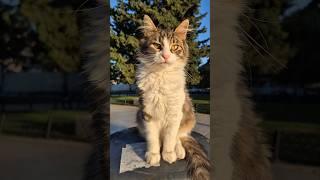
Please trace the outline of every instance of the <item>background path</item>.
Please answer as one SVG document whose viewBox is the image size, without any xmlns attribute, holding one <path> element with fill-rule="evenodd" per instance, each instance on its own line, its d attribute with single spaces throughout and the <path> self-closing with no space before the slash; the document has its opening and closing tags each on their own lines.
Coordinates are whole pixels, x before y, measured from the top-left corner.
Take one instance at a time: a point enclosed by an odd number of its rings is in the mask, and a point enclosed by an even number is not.
<svg viewBox="0 0 320 180">
<path fill-rule="evenodd" d="M 90 152 L 90 144 L 71 141 L 51 140 L 36 138 L 32 138 L 9 136 L 0 136 L 0 180 L 81 180 L 84 170 L 84 166 L 87 160 L 87 158 Z"/>
</svg>

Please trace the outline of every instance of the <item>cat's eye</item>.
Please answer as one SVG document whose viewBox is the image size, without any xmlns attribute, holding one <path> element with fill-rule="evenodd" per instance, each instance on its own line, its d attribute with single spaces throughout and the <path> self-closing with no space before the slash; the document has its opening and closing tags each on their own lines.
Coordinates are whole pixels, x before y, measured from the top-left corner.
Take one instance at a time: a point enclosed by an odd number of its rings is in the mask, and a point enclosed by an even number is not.
<svg viewBox="0 0 320 180">
<path fill-rule="evenodd" d="M 171 47 L 171 51 L 177 51 L 178 50 L 182 48 L 178 45 L 172 45 Z"/>
<path fill-rule="evenodd" d="M 156 49 L 160 50 L 161 48 L 161 44 L 157 43 L 152 43 L 152 44 Z"/>
</svg>

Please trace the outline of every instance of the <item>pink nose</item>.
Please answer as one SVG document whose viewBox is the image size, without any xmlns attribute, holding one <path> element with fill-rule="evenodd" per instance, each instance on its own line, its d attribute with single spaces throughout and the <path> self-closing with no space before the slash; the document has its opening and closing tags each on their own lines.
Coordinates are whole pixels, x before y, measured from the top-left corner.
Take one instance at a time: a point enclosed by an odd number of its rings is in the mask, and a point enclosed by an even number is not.
<svg viewBox="0 0 320 180">
<path fill-rule="evenodd" d="M 168 53 L 163 53 L 162 56 L 165 60 L 168 60 L 170 56 L 170 54 Z"/>
</svg>

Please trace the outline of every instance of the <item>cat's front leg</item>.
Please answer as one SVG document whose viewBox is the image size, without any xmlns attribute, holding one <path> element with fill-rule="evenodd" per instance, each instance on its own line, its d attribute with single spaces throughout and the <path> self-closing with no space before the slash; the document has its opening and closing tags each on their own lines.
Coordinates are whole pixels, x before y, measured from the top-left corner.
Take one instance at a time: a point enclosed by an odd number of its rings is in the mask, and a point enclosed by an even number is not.
<svg viewBox="0 0 320 180">
<path fill-rule="evenodd" d="M 146 161 L 146 162 L 152 166 L 160 166 L 160 144 L 159 129 L 157 122 L 152 121 L 149 121 L 145 122 L 145 129 L 146 135 L 145 133 L 147 144 L 147 151 L 145 155 Z"/>
<path fill-rule="evenodd" d="M 181 119 L 182 117 L 182 113 L 177 113 L 174 115 L 168 116 L 168 122 L 167 126 L 165 130 L 164 137 L 162 153 L 162 158 L 170 164 L 176 161 L 177 159 L 176 149 L 175 149 L 177 142 L 177 136 L 180 124 Z"/>
</svg>

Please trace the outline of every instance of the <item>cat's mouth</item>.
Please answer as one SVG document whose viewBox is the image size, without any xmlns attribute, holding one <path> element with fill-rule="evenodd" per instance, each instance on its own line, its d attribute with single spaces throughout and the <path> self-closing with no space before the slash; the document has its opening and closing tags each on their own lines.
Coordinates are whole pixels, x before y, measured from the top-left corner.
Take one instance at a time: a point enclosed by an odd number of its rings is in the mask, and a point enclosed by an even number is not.
<svg viewBox="0 0 320 180">
<path fill-rule="evenodd" d="M 168 60 L 161 60 L 160 64 L 170 64 Z"/>
<path fill-rule="evenodd" d="M 159 63 L 163 66 L 167 66 L 166 67 L 171 65 L 173 63 L 171 63 L 167 61 L 164 61 Z"/>
</svg>

